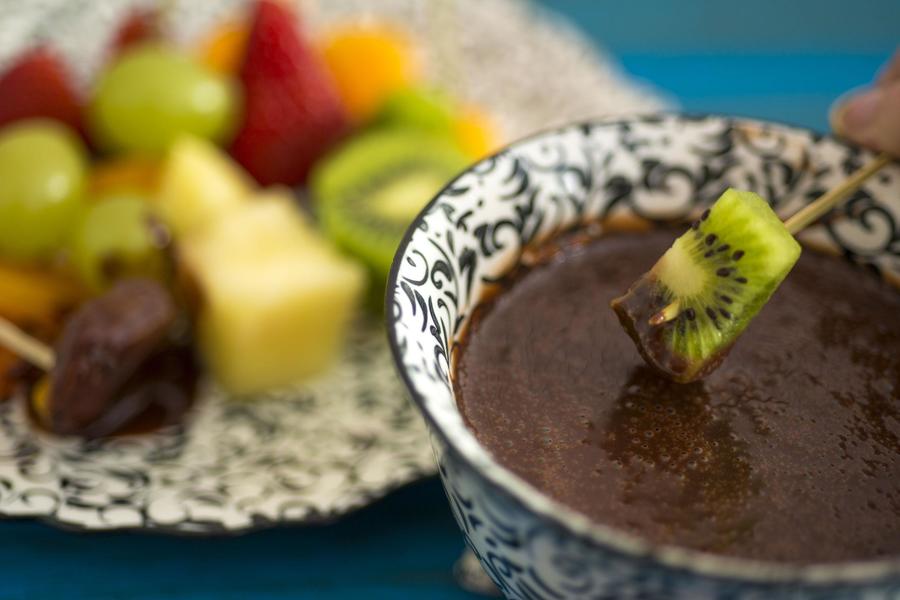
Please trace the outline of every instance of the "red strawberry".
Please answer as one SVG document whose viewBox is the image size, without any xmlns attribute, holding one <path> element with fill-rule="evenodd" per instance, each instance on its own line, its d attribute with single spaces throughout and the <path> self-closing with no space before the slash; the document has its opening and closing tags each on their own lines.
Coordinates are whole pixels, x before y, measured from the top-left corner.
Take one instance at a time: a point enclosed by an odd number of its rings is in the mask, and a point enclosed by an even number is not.
<svg viewBox="0 0 900 600">
<path fill-rule="evenodd" d="M 55 119 L 70 125 L 73 129 L 80 130 L 82 114 L 81 103 L 72 87 L 62 62 L 47 48 L 37 48 L 22 55 L 0 78 L 0 127 L 10 122 L 26 118 L 41 117 Z"/>
<path fill-rule="evenodd" d="M 278 183 L 292 185 L 303 183 L 313 163 L 345 133 L 348 121 L 333 83 L 323 64 L 298 29 L 295 16 L 281 3 L 271 0 L 261 0 L 257 6 L 244 61 L 240 72 L 245 94 L 244 121 L 230 149 L 234 157 L 263 185 Z"/>
<path fill-rule="evenodd" d="M 119 54 L 126 48 L 139 42 L 160 38 L 159 12 L 153 8 L 137 8 L 123 21 L 112 41 L 110 52 L 112 56 Z"/>
</svg>

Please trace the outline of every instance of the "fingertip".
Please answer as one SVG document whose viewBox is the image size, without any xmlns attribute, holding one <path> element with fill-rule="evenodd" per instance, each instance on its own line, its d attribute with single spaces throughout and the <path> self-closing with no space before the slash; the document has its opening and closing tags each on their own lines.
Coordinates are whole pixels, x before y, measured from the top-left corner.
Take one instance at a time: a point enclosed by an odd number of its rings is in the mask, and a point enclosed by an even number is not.
<svg viewBox="0 0 900 600">
<path fill-rule="evenodd" d="M 879 88 L 872 88 L 838 99 L 832 107 L 829 118 L 832 129 L 840 137 L 846 138 L 865 145 L 871 144 L 872 130 L 876 122 L 883 103 L 884 91 Z"/>
<path fill-rule="evenodd" d="M 900 80 L 900 47 L 898 47 L 889 60 L 881 69 L 876 79 L 877 85 L 884 86 L 895 81 Z"/>
<path fill-rule="evenodd" d="M 843 123 L 847 104 L 846 97 L 842 96 L 833 102 L 829 110 L 829 123 L 834 134 L 840 137 L 845 137 L 846 132 Z"/>
</svg>

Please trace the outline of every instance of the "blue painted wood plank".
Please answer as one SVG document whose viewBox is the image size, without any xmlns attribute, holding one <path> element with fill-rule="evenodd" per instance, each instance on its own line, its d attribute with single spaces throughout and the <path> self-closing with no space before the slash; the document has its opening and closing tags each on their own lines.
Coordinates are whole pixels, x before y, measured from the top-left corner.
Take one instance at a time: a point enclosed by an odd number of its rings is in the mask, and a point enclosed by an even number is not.
<svg viewBox="0 0 900 600">
<path fill-rule="evenodd" d="M 616 52 L 701 53 L 710 51 L 728 53 L 753 52 L 818 52 L 825 49 L 840 53 L 885 52 L 900 43 L 900 3 L 895 0 L 747 0 L 740 1 L 702 0 L 542 0 L 540 4 L 568 16 L 595 39 Z"/>
<path fill-rule="evenodd" d="M 395 495 L 334 525 L 308 528 L 287 527 L 230 538 L 183 538 L 131 533 L 78 534 L 59 531 L 43 524 L 31 522 L 0 522 L 0 599 L 38 598 L 154 600 L 164 598 L 220 599 L 243 598 L 263 599 L 290 598 L 384 598 L 421 597 L 460 600 L 473 598 L 454 584 L 449 569 L 464 546 L 437 480 L 433 480 L 399 491 Z"/>
<path fill-rule="evenodd" d="M 880 66 L 890 57 L 890 51 L 850 54 L 827 52 L 789 54 L 759 53 L 755 54 L 739 53 L 672 54 L 664 55 L 649 53 L 621 54 L 619 58 L 626 72 L 650 83 L 674 97 L 684 110 L 695 112 L 714 112 L 777 120 L 826 131 L 828 109 L 833 101 L 848 90 L 871 82 Z"/>
</svg>

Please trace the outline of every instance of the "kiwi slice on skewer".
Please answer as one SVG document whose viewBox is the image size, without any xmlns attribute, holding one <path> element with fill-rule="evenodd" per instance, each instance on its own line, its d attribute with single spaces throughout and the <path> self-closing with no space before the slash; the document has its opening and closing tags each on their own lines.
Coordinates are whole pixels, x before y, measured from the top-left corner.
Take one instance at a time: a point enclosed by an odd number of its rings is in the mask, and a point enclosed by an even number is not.
<svg viewBox="0 0 900 600">
<path fill-rule="evenodd" d="M 719 365 L 732 345 L 777 288 L 799 258 L 801 247 L 766 201 L 754 193 L 729 189 L 677 240 L 652 268 L 633 285 L 625 295 L 612 301 L 611 306 L 646 361 L 664 375 L 678 382 L 688 382 L 702 378 Z"/>
<path fill-rule="evenodd" d="M 376 130 L 353 139 L 325 159 L 312 174 L 311 183 L 317 213 L 326 232 L 337 244 L 366 264 L 373 275 L 373 293 L 380 300 L 394 254 L 407 228 L 415 216 L 443 186 L 467 165 L 468 160 L 450 141 L 424 133 L 407 130 Z"/>
</svg>

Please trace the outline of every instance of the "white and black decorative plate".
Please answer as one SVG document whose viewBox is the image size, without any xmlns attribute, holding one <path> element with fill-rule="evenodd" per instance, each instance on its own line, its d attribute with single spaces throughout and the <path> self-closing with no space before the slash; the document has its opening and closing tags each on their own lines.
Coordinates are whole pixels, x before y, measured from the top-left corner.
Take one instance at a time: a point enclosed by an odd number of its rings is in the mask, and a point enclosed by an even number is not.
<svg viewBox="0 0 900 600">
<path fill-rule="evenodd" d="M 38 517 L 63 526 L 90 530 L 132 528 L 189 533 L 235 532 L 283 522 L 316 522 L 334 518 L 365 504 L 398 486 L 434 472 L 433 458 L 421 420 L 394 374 L 382 328 L 362 318 L 341 362 L 327 376 L 306 386 L 244 403 L 228 400 L 209 385 L 187 424 L 151 435 L 87 442 L 39 434 L 29 426 L 21 401 L 0 404 L 0 517 Z M 349 17 L 374 18 L 400 23 L 418 36 L 432 77 L 497 115 L 508 138 L 575 119 L 651 111 L 662 107 L 656 96 L 627 82 L 570 27 L 551 18 L 538 18 L 528 4 L 511 0 L 457 0 L 439 3 L 410 0 L 315 2 L 307 0 L 298 7 L 312 29 Z M 114 23 L 142 0 L 0 0 L 0 67 L 30 44 L 46 43 L 62 51 L 85 89 L 100 62 Z M 188 42 L 230 11 L 239 9 L 244 0 L 209 3 L 184 0 L 166 3 L 167 21 L 176 40 Z"/>
</svg>

